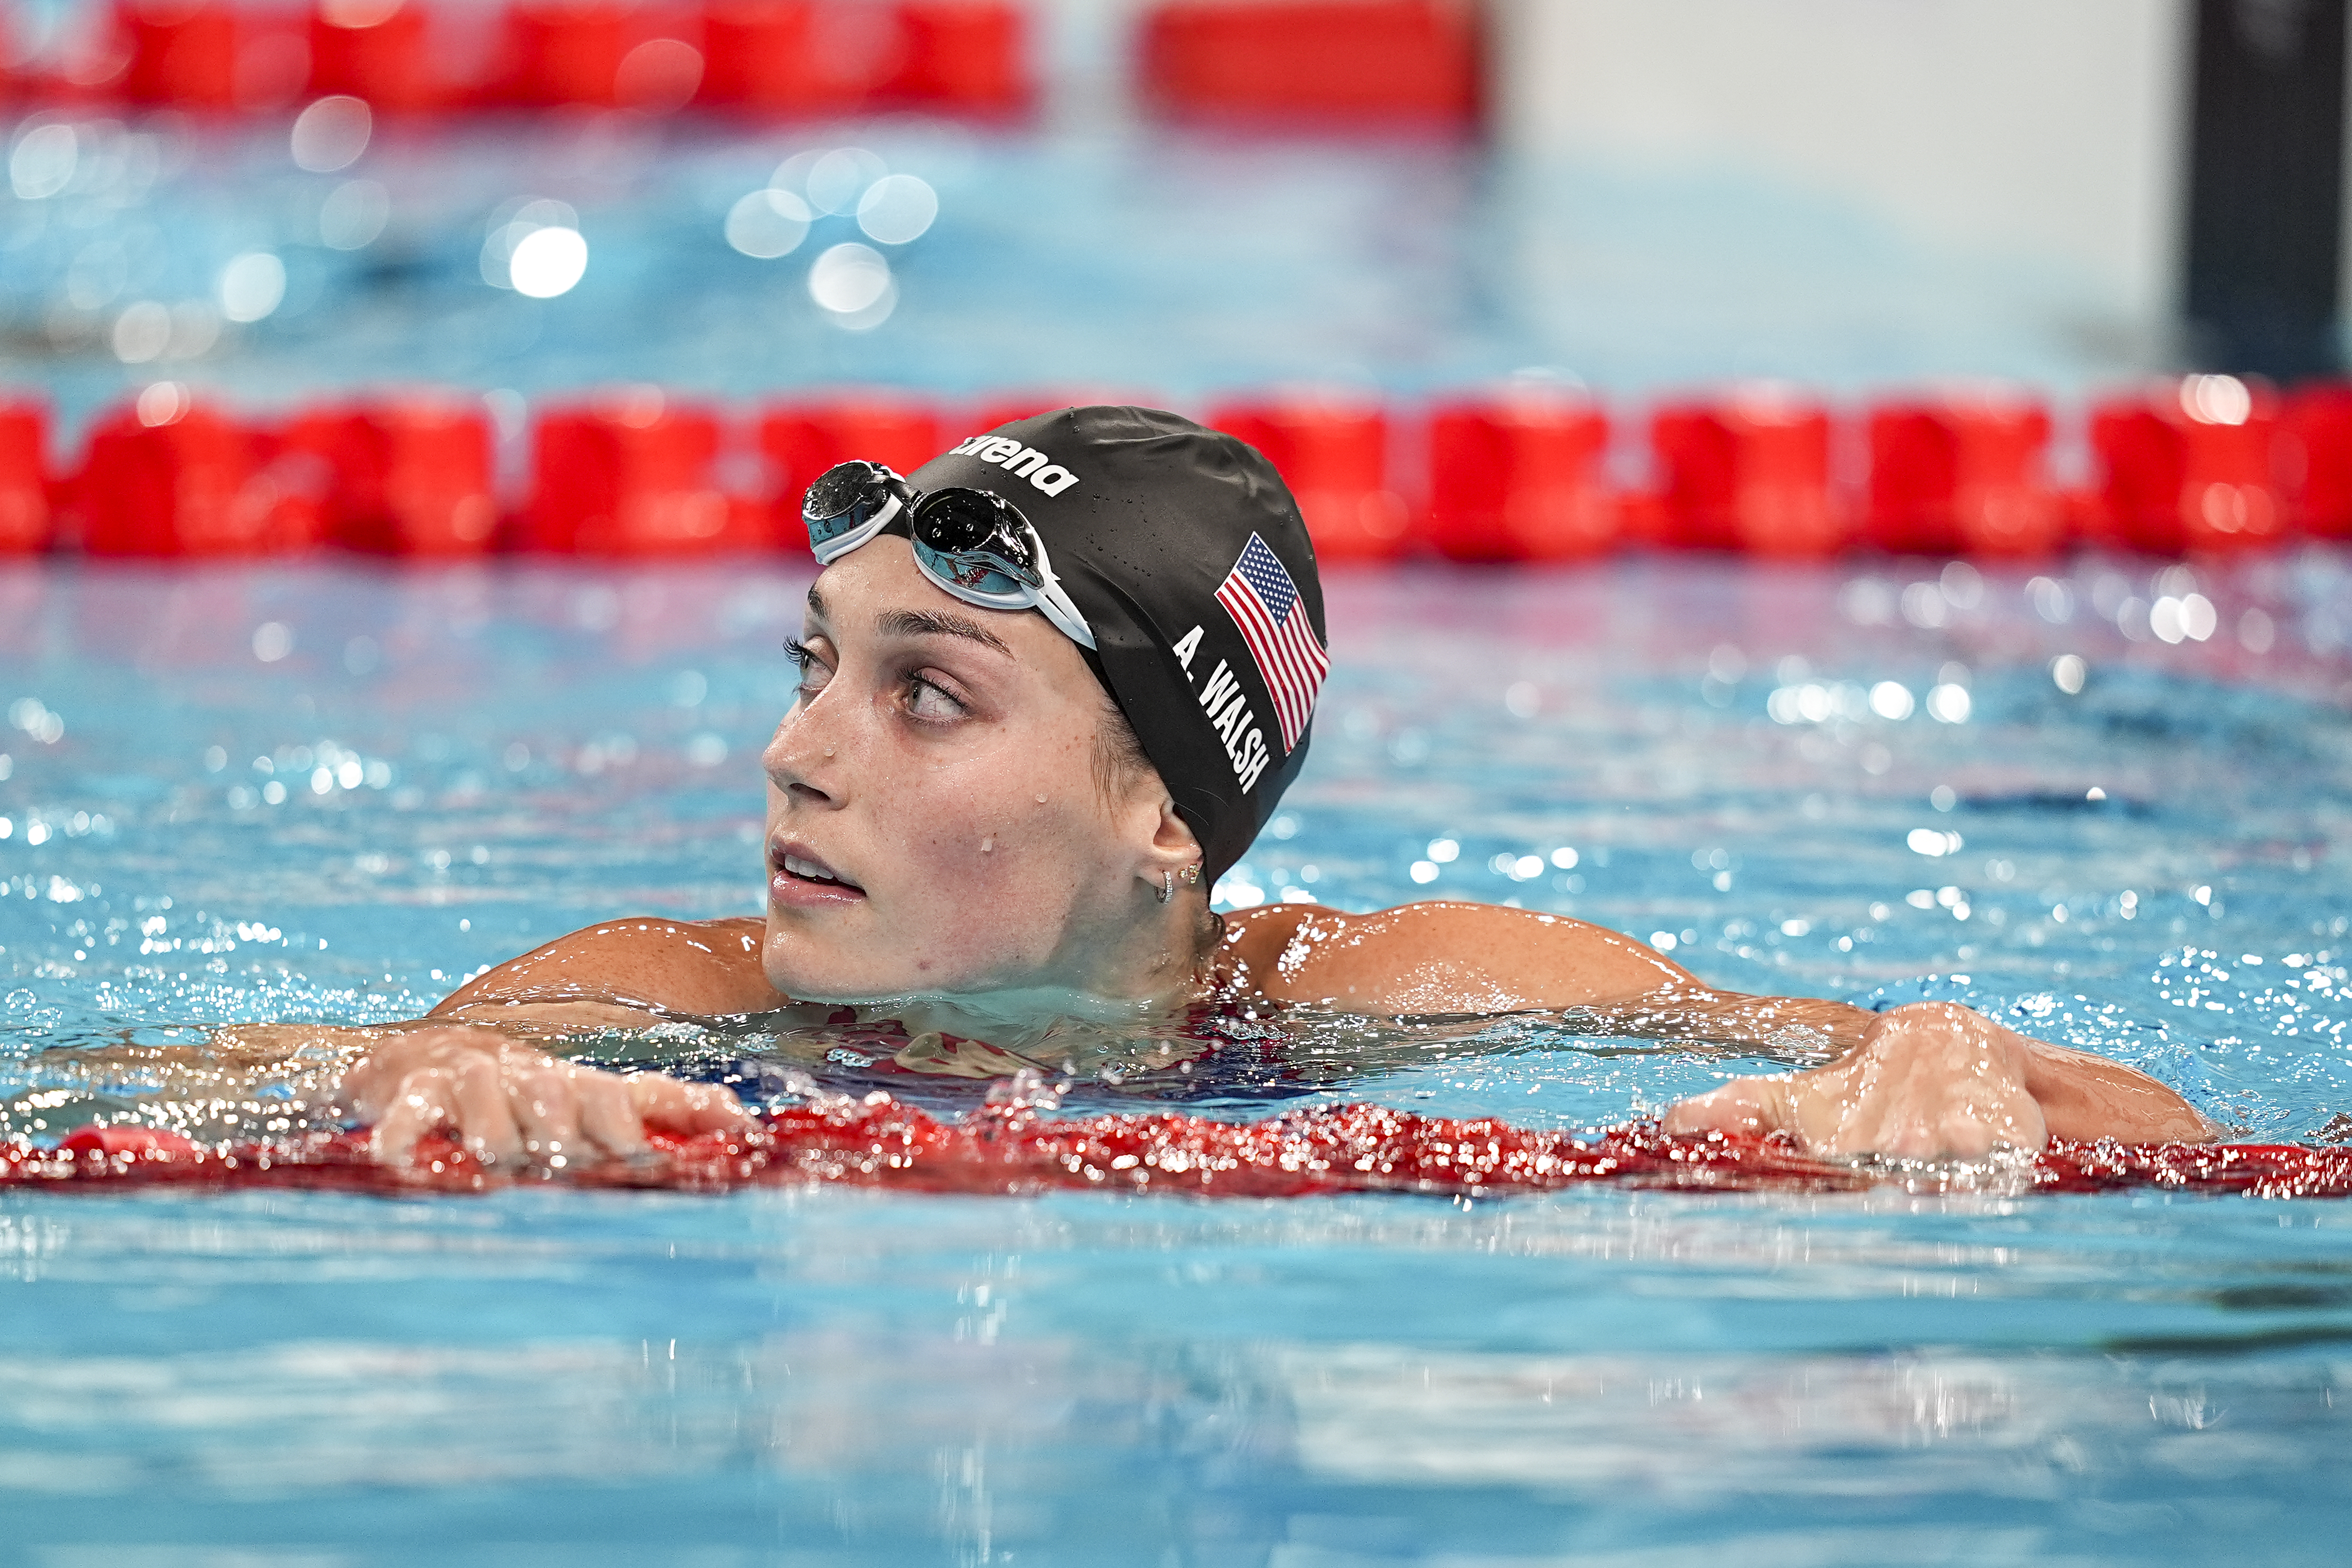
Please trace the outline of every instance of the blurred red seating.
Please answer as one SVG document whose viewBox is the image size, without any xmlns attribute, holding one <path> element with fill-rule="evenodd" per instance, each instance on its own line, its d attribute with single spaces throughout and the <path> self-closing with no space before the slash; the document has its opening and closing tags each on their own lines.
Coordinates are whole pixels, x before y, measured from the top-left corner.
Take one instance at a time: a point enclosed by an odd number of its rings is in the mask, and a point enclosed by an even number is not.
<svg viewBox="0 0 2352 1568">
<path fill-rule="evenodd" d="M 2326 383 L 2300 387 L 2286 398 L 2284 426 L 2292 444 L 2287 466 L 2294 521 L 2304 531 L 2325 537 L 2352 537 L 2352 384 Z"/>
<path fill-rule="evenodd" d="M 1147 14 L 1141 32 L 1141 68 L 1145 92 L 1162 110 L 1178 118 L 1307 124 L 1466 126 L 1476 117 L 1480 96 L 1477 9 L 1462 0 L 1164 0 Z"/>
<path fill-rule="evenodd" d="M 326 518 L 328 537 L 349 549 L 434 559 L 483 554 L 494 544 L 499 515 L 492 493 L 492 439 L 486 412 L 479 401 L 458 395 L 412 394 L 376 399 L 353 406 L 322 411 L 298 420 L 287 437 L 289 447 L 314 453 L 326 463 L 332 480 Z"/>
<path fill-rule="evenodd" d="M 535 424 L 533 447 L 534 487 L 518 542 L 527 551 L 614 557 L 658 557 L 756 548 L 765 543 L 765 528 L 719 488 L 714 475 L 721 437 L 719 417 L 710 408 L 677 403 L 654 387 L 626 389 L 541 411 Z"/>
<path fill-rule="evenodd" d="M 856 458 L 883 464 L 906 476 L 945 449 L 940 409 L 929 401 L 882 390 L 850 390 L 769 405 L 756 418 L 756 444 L 769 468 L 769 498 L 775 540 L 789 552 L 805 548 L 805 536 L 800 518 L 801 495 L 816 478 L 836 463 Z"/>
<path fill-rule="evenodd" d="M 39 552 L 47 547 L 53 531 L 47 448 L 49 418 L 47 405 L 31 395 L 0 396 L 0 556 Z"/>
<path fill-rule="evenodd" d="M 1664 542 L 1683 547 L 1731 550 L 1765 555 L 1813 558 L 1836 552 L 1845 542 L 1846 529 L 1830 489 L 1831 420 L 1826 409 L 1808 394 L 1773 384 L 1759 384 L 1717 399 L 1666 405 L 1654 414 L 1651 439 L 1662 482 L 1658 502 Z"/>
<path fill-rule="evenodd" d="M 1895 552 L 2041 556 L 2062 543 L 2066 527 L 2062 502 L 2049 484 L 2045 464 L 2052 420 L 2040 399 L 2000 389 L 1887 402 L 1869 414 L 1870 477 L 1862 532 L 1869 543 Z"/>
<path fill-rule="evenodd" d="M 1272 462 L 1292 489 L 1321 561 L 1390 560 L 1402 552 L 1408 542 L 1410 510 L 1388 479 L 1388 418 L 1379 404 L 1349 396 L 1310 394 L 1227 405 L 1213 412 L 1206 424 L 1251 444 Z"/>
<path fill-rule="evenodd" d="M 249 556 L 289 552 L 311 547 L 318 540 L 328 479 L 318 458 L 234 419 L 217 408 L 193 402 L 185 387 L 159 382 L 143 390 L 133 405 L 102 416 L 91 430 L 82 470 L 72 487 L 73 509 L 79 517 L 83 547 L 91 554 L 109 556 Z"/>
<path fill-rule="evenodd" d="M 2280 407 L 2278 396 L 2266 384 L 2223 375 L 2189 375 L 2102 401 L 2092 408 L 2091 443 L 2104 468 L 2097 524 L 2108 542 L 2158 552 L 2240 550 L 2265 545 L 2284 536 L 2289 520 L 2279 485 Z"/>
<path fill-rule="evenodd" d="M 1580 394 L 1535 388 L 1510 388 L 1491 395 L 1444 403 L 1433 411 L 1429 425 L 1430 485 L 1427 538 L 1439 552 L 1454 560 L 1487 562 L 1565 560 L 1607 552 L 1618 540 L 1618 509 L 1600 469 L 1610 433 L 1606 416 Z"/>
<path fill-rule="evenodd" d="M 316 94 L 344 94 L 363 100 L 378 110 L 417 110 L 439 107 L 451 100 L 455 87 L 434 51 L 425 0 L 319 0 L 309 20 L 310 89 Z"/>
</svg>

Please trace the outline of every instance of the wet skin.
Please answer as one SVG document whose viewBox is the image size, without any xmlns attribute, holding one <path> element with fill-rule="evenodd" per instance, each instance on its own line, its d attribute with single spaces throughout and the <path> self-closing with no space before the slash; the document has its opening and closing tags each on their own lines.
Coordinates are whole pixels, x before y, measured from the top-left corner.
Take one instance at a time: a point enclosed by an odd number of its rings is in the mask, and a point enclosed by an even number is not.
<svg viewBox="0 0 2352 1568">
<path fill-rule="evenodd" d="M 1360 915 L 1290 904 L 1239 914 L 1202 958 L 1206 888 L 1170 884 L 1201 859 L 1196 842 L 1154 774 L 1100 779 L 1097 742 L 1108 704 L 1076 649 L 1038 614 L 980 611 L 922 579 L 904 542 L 884 536 L 829 566 L 811 593 L 801 694 L 766 751 L 769 907 L 760 921 L 606 921 L 494 969 L 446 998 L 422 1026 L 371 1040 L 343 1079 L 344 1100 L 376 1125 L 379 1157 L 404 1161 L 422 1131 L 447 1124 L 490 1159 L 568 1163 L 637 1152 L 646 1125 L 702 1131 L 744 1115 L 725 1091 L 642 1074 L 620 1078 L 560 1061 L 526 1043 L 549 1032 L 770 1012 L 800 1002 L 847 1003 L 969 1044 L 919 1053 L 915 1069 L 976 1077 L 1019 1068 L 1023 1044 L 1057 1018 L 1112 1026 L 1166 1016 L 1207 993 L 1376 1015 L 1567 1010 L 1592 1032 L 1753 1046 L 1835 1058 L 1815 1070 L 1739 1080 L 1670 1110 L 1669 1130 L 1783 1131 L 1816 1153 L 1969 1158 L 2001 1145 L 2038 1149 L 2052 1136 L 2164 1142 L 2212 1136 L 2188 1104 L 2151 1079 L 2098 1058 L 2029 1039 L 1961 1007 L 1923 1004 L 1877 1015 L 1836 1003 L 1718 993 L 1639 942 L 1569 918 L 1441 900 Z"/>
</svg>

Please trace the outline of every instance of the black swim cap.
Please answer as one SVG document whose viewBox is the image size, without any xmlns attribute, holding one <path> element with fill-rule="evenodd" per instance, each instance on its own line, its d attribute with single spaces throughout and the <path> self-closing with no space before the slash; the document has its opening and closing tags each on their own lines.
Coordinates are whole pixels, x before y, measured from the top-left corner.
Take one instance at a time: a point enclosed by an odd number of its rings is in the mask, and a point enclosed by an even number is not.
<svg viewBox="0 0 2352 1568">
<path fill-rule="evenodd" d="M 1213 882 L 1244 855 L 1304 762 L 1315 699 L 1328 664 L 1325 617 L 1313 548 L 1293 496 L 1271 463 L 1246 444 L 1164 411 L 1132 407 L 1070 407 L 1009 423 L 965 440 L 908 477 L 925 493 L 958 485 L 993 492 L 1010 501 L 1037 527 L 1055 574 L 1096 635 L 1097 649 L 1080 649 L 1128 721 L 1204 851 L 1204 870 Z"/>
</svg>

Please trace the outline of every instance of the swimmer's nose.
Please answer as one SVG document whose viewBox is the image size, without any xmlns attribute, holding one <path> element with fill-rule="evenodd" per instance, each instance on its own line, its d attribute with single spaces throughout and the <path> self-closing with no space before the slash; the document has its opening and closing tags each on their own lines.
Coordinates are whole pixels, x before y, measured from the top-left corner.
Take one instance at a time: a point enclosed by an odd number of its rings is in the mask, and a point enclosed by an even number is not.
<svg viewBox="0 0 2352 1568">
<path fill-rule="evenodd" d="M 803 709 L 786 718 L 779 726 L 762 755 L 763 767 L 774 787 L 813 805 L 837 804 L 837 789 L 826 785 L 838 784 L 836 749 L 835 744 L 819 739 L 811 730 Z"/>
</svg>

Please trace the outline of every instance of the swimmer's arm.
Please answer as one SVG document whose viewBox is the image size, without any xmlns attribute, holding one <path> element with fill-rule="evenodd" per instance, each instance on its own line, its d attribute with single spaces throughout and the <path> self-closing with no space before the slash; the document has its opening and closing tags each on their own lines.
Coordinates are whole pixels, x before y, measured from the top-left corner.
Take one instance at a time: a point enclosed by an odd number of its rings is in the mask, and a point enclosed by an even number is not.
<svg viewBox="0 0 2352 1568">
<path fill-rule="evenodd" d="M 641 1027 L 671 1017 L 710 1017 L 770 1011 L 788 1001 L 766 983 L 761 962 L 763 926 L 757 918 L 694 921 L 646 917 L 607 921 L 569 934 L 481 974 L 442 1000 L 428 1018 L 551 1034 L 578 1029 Z"/>
<path fill-rule="evenodd" d="M 1309 905 L 1271 907 L 1229 919 L 1228 956 L 1244 983 L 1276 999 L 1328 1004 L 1371 1012 L 1489 1012 L 1534 1008 L 1589 1015 L 1595 1032 L 1711 1042 L 1774 1051 L 1819 1050 L 1836 1058 L 1808 1072 L 1743 1079 L 1670 1111 L 1671 1129 L 1782 1131 L 1822 1152 L 1973 1153 L 1996 1142 L 2039 1149 L 2050 1137 L 2139 1142 L 2210 1142 L 2214 1131 L 2180 1096 L 2143 1074 L 2104 1058 L 2027 1037 L 1965 1008 L 1930 1004 L 1878 1014 L 1832 1001 L 1748 996 L 1714 990 L 1644 945 L 1587 922 L 1486 905 L 1432 901 L 1357 917 Z"/>
<path fill-rule="evenodd" d="M 763 925 L 756 919 L 692 921 L 647 917 L 604 922 L 572 933 L 488 971 L 446 997 L 423 1019 L 369 1026 L 251 1023 L 221 1026 L 205 1043 L 120 1046 L 100 1051 L 53 1053 L 44 1060 L 53 1068 L 70 1068 L 79 1061 L 95 1074 L 119 1069 L 159 1073 L 258 1071 L 301 1059 L 350 1062 L 397 1036 L 455 1023 L 495 1028 L 516 1041 L 551 1043 L 578 1030 L 643 1027 L 672 1017 L 711 1017 L 771 1010 L 786 1003 L 766 982 L 760 962 Z"/>
<path fill-rule="evenodd" d="M 1875 1014 L 1845 1004 L 1817 999 L 1759 997 L 1714 990 L 1652 949 L 1620 933 L 1570 918 L 1467 902 L 1428 901 L 1360 916 L 1308 905 L 1271 906 L 1228 918 L 1228 958 L 1250 987 L 1276 1000 L 1314 1003 L 1375 1014 L 1492 1013 L 1535 1010 L 1569 1012 L 1570 1025 L 1591 1034 L 1750 1047 L 1786 1057 L 1824 1058 L 1858 1045 Z"/>
<path fill-rule="evenodd" d="M 771 1010 L 787 1002 L 766 984 L 761 964 L 762 923 L 753 919 L 692 921 L 648 918 L 607 921 L 567 935 L 484 973 L 445 998 L 425 1018 L 372 1040 L 348 1059 L 335 1090 L 340 1100 L 371 1127 L 371 1152 L 379 1162 L 405 1163 L 422 1135 L 436 1127 L 451 1127 L 466 1148 L 485 1163 L 520 1163 L 571 1168 L 603 1158 L 629 1158 L 644 1152 L 648 1127 L 689 1133 L 741 1127 L 749 1115 L 724 1088 L 684 1083 L 656 1073 L 607 1073 L 551 1056 L 534 1046 L 575 1030 L 640 1027 L 677 1016 L 708 1017 Z"/>
</svg>

